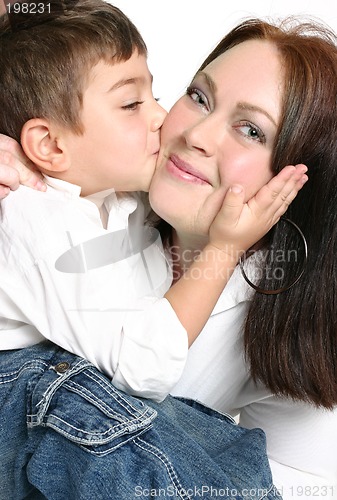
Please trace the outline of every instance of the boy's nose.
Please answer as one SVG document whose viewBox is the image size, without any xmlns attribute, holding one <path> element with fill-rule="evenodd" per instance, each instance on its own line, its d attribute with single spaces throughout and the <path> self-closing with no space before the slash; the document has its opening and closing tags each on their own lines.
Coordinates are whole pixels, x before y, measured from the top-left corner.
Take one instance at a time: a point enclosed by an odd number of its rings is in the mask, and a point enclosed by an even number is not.
<svg viewBox="0 0 337 500">
<path fill-rule="evenodd" d="M 161 128 L 162 125 L 167 114 L 166 110 L 156 101 L 155 100 L 155 105 L 156 107 L 153 118 L 151 124 L 151 129 L 152 131 L 156 131 Z"/>
</svg>

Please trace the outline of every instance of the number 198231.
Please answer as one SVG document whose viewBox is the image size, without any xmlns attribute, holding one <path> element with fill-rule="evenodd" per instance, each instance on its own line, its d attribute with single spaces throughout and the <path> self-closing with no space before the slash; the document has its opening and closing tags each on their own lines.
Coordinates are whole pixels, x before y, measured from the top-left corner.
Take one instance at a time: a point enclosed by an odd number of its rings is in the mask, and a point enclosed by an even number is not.
<svg viewBox="0 0 337 500">
<path fill-rule="evenodd" d="M 51 5 L 49 2 L 48 4 L 40 2 L 40 3 L 22 2 L 16 2 L 12 4 L 10 3 L 6 4 L 6 9 L 9 14 L 31 14 L 38 13 L 36 14 L 51 13 Z"/>
<path fill-rule="evenodd" d="M 294 487 L 290 487 L 291 496 L 298 497 L 311 497 L 309 498 L 315 497 L 322 498 L 326 497 L 330 498 L 334 498 L 334 486 L 298 486 Z"/>
</svg>

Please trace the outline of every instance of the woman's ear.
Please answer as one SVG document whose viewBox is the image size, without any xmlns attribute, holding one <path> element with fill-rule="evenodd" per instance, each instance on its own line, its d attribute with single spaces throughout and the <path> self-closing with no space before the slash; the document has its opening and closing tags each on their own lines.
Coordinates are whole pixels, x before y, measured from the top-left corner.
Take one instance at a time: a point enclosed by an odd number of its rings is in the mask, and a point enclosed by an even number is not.
<svg viewBox="0 0 337 500">
<path fill-rule="evenodd" d="M 27 121 L 24 125 L 21 132 L 21 144 L 24 151 L 28 158 L 44 172 L 63 172 L 69 169 L 71 164 L 69 156 L 61 134 L 56 134 L 56 127 L 45 119 L 35 118 Z"/>
</svg>

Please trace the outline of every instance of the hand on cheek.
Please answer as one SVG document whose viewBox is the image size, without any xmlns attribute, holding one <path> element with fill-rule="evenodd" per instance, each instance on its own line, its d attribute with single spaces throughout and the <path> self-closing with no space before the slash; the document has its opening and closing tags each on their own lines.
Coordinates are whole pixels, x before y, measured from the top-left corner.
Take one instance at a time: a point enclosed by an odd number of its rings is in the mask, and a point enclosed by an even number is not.
<svg viewBox="0 0 337 500">
<path fill-rule="evenodd" d="M 238 185 L 230 187 L 226 194 L 220 210 L 211 225 L 209 233 L 210 244 L 223 251 L 237 261 L 243 253 L 263 237 L 267 233 L 286 211 L 288 207 L 307 180 L 307 167 L 303 165 L 285 167 L 278 175 L 274 177 L 258 191 L 256 195 L 244 203 L 244 189 Z"/>
</svg>

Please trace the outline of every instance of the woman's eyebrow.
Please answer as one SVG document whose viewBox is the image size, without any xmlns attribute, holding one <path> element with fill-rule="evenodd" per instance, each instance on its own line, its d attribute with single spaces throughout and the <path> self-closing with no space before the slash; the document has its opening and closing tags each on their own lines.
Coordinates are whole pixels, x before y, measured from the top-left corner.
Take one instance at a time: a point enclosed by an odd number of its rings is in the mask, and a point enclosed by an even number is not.
<svg viewBox="0 0 337 500">
<path fill-rule="evenodd" d="M 209 87 L 210 90 L 214 95 L 217 91 L 217 86 L 215 82 L 209 74 L 203 71 L 198 71 L 200 72 L 197 72 L 193 80 L 194 80 L 197 78 L 202 78 L 205 82 L 208 87 Z"/>
<path fill-rule="evenodd" d="M 246 102 L 239 102 L 236 107 L 240 110 L 246 110 L 260 113 L 266 116 L 273 124 L 277 128 L 277 124 L 275 119 L 271 115 L 269 112 L 259 106 Z M 209 74 L 204 71 L 199 71 L 195 76 L 193 81 L 197 78 L 201 78 L 205 83 L 213 94 L 214 96 L 217 92 L 217 86 L 215 82 Z"/>
<path fill-rule="evenodd" d="M 272 122 L 275 127 L 277 127 L 276 121 L 269 113 L 269 112 L 259 106 L 250 103 L 244 102 L 239 102 L 236 107 L 240 110 L 246 110 L 260 113 L 264 115 Z"/>
</svg>

